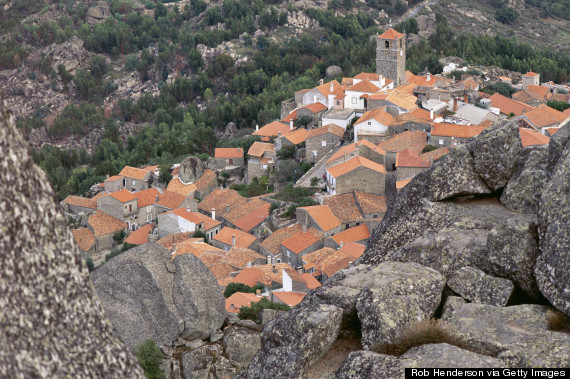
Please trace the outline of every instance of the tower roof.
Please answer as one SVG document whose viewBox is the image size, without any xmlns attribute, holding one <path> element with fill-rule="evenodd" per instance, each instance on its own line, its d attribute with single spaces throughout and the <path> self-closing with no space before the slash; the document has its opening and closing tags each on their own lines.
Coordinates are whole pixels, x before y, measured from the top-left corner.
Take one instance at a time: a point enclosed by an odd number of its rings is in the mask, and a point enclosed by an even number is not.
<svg viewBox="0 0 570 379">
<path fill-rule="evenodd" d="M 404 37 L 404 34 L 398 32 L 392 28 L 391 28 L 379 36 L 377 37 L 380 39 L 387 39 L 396 40 L 400 38 Z"/>
</svg>

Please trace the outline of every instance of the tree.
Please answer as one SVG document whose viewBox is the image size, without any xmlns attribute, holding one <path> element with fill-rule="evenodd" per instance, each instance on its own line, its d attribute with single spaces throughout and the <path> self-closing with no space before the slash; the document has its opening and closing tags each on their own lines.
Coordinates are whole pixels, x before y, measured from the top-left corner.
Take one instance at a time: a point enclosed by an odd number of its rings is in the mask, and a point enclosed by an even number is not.
<svg viewBox="0 0 570 379">
<path fill-rule="evenodd" d="M 495 19 L 504 24 L 514 24 L 518 18 L 519 16 L 518 12 L 514 9 L 509 7 L 504 7 L 496 12 Z"/>
<path fill-rule="evenodd" d="M 263 309 L 273 309 L 286 311 L 290 309 L 289 305 L 278 303 L 272 302 L 266 299 L 267 298 L 262 298 L 260 301 L 251 303 L 251 306 L 247 307 L 241 307 L 238 315 L 240 319 L 247 319 L 252 320 L 259 324 L 261 323 L 260 314 Z"/>
<path fill-rule="evenodd" d="M 88 271 L 91 272 L 95 269 L 94 263 L 91 257 L 87 257 L 86 260 L 86 264 L 88 268 Z"/>
<path fill-rule="evenodd" d="M 296 161 L 290 160 L 285 160 L 279 162 L 277 173 L 277 180 L 282 183 L 291 182 L 296 182 L 304 173 L 300 166 Z"/>
<path fill-rule="evenodd" d="M 170 165 L 166 164 L 162 164 L 164 165 L 160 165 L 159 171 L 160 169 L 159 178 L 159 182 L 166 184 L 168 184 L 172 179 L 172 175 L 170 171 Z"/>
<path fill-rule="evenodd" d="M 148 379 L 164 379 L 165 376 L 160 367 L 161 363 L 163 359 L 163 355 L 161 351 L 154 340 L 148 339 L 139 346 L 135 348 L 134 353 L 144 371 L 145 375 Z"/>
<path fill-rule="evenodd" d="M 313 177 L 312 179 L 311 177 L 310 184 L 312 187 L 316 187 L 317 186 L 319 182 L 319 178 L 317 177 Z"/>
<path fill-rule="evenodd" d="M 96 55 L 91 59 L 90 64 L 90 71 L 93 76 L 97 81 L 101 81 L 102 78 L 106 73 L 108 69 L 106 59 L 99 55 Z"/>
<path fill-rule="evenodd" d="M 232 295 L 237 292 L 248 293 L 256 293 L 257 289 L 263 290 L 263 285 L 259 284 L 257 284 L 252 287 L 242 283 L 229 283 L 226 287 L 224 293 L 224 298 L 228 298 Z"/>
</svg>

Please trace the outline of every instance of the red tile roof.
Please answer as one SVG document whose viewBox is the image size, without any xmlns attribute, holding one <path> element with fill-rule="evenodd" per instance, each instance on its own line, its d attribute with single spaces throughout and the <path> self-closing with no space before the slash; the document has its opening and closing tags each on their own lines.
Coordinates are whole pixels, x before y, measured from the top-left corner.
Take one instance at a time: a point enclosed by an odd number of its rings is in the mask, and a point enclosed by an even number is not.
<svg viewBox="0 0 570 379">
<path fill-rule="evenodd" d="M 178 243 L 189 239 L 190 236 L 193 235 L 193 232 L 186 232 L 182 233 L 172 233 L 165 236 L 157 241 L 157 243 L 170 250 L 172 247 Z M 203 243 L 203 239 L 200 238 L 200 239 Z"/>
<path fill-rule="evenodd" d="M 309 215 L 321 229 L 325 232 L 327 232 L 336 227 L 340 226 L 340 222 L 327 205 L 314 205 L 316 206 L 300 207 L 299 209 L 305 210 Z"/>
<path fill-rule="evenodd" d="M 294 282 L 300 282 L 305 283 L 306 287 L 311 290 L 316 288 L 321 287 L 321 283 L 317 280 L 312 275 L 308 273 L 300 274 L 291 273 L 289 275 Z"/>
<path fill-rule="evenodd" d="M 303 230 L 301 224 L 293 224 L 293 225 L 286 227 L 278 229 L 274 232 L 262 242 L 261 241 L 260 246 L 272 254 L 275 255 L 279 254 L 279 251 L 282 240 L 283 241 L 295 234 Z"/>
<path fill-rule="evenodd" d="M 344 157 L 346 153 L 349 156 L 353 155 L 354 152 L 364 146 L 367 147 L 375 152 L 380 155 L 384 155 L 387 153 L 382 149 L 377 146 L 366 140 L 363 140 L 344 146 L 341 148 L 327 160 L 327 164 L 335 161 L 340 158 Z"/>
<path fill-rule="evenodd" d="M 366 224 L 361 224 L 361 225 L 348 229 L 337 234 L 332 237 L 335 242 L 339 245 L 342 243 L 362 241 L 362 240 L 366 240 L 370 237 L 370 233 Z"/>
<path fill-rule="evenodd" d="M 299 232 L 285 240 L 281 244 L 286 248 L 296 254 L 300 253 L 311 246 L 316 243 L 322 238 L 322 234 L 316 230 L 311 228 L 305 233 Z"/>
<path fill-rule="evenodd" d="M 427 143 L 427 133 L 422 131 L 405 131 L 405 132 L 398 134 L 387 140 L 380 142 L 377 146 L 385 151 L 392 152 L 397 152 L 409 148 L 415 151 L 421 152 L 424 147 Z"/>
<path fill-rule="evenodd" d="M 64 199 L 65 204 L 92 209 L 96 209 L 97 207 L 97 203 L 95 199 L 86 198 L 77 196 L 70 195 Z"/>
<path fill-rule="evenodd" d="M 120 171 L 119 176 L 123 176 L 128 178 L 142 180 L 149 176 L 149 172 L 143 169 L 136 168 L 128 166 L 125 166 L 121 172 Z"/>
<path fill-rule="evenodd" d="M 530 92 L 537 94 L 542 98 L 545 99 L 550 91 L 550 88 L 545 86 L 529 85 L 527 87 L 527 91 Z"/>
<path fill-rule="evenodd" d="M 95 238 L 93 233 L 87 228 L 83 227 L 76 229 L 72 229 L 72 233 L 75 241 L 80 250 L 84 251 L 84 252 L 88 251 L 92 248 L 95 243 Z"/>
<path fill-rule="evenodd" d="M 293 307 L 297 305 L 303 300 L 306 295 L 305 293 L 292 292 L 280 291 L 274 291 L 272 294 L 282 302 L 286 304 L 291 307 Z"/>
<path fill-rule="evenodd" d="M 375 73 L 370 73 L 362 72 L 352 78 L 354 79 L 358 79 L 372 81 L 378 81 L 380 80 L 379 75 Z"/>
<path fill-rule="evenodd" d="M 264 126 L 257 131 L 254 132 L 253 135 L 267 137 L 277 137 L 280 133 L 283 135 L 291 131 L 290 126 L 283 123 L 279 121 L 274 121 Z M 249 151 L 248 154 L 252 154 Z"/>
<path fill-rule="evenodd" d="M 330 261 L 332 262 L 326 262 L 323 266 L 323 271 L 329 278 L 331 277 L 337 272 L 343 269 L 348 268 L 350 264 L 354 261 L 354 257 L 345 257 L 345 258 L 335 261 L 337 262 Z M 340 250 L 336 251 L 340 253 Z"/>
<path fill-rule="evenodd" d="M 320 269 L 323 262 L 330 256 L 335 253 L 336 250 L 330 247 L 325 247 L 312 252 L 307 254 L 302 257 L 302 259 L 305 263 L 303 267 L 306 270 L 312 269 L 310 268 Z"/>
<path fill-rule="evenodd" d="M 526 112 L 523 116 L 529 120 L 536 128 L 541 128 L 557 124 L 565 120 L 568 116 L 559 111 L 548 106 L 543 104 L 538 107 L 530 111 Z"/>
<path fill-rule="evenodd" d="M 270 203 L 263 201 L 263 204 L 255 209 L 239 218 L 234 220 L 232 224 L 244 231 L 249 232 L 258 226 L 263 222 L 269 217 L 269 213 Z"/>
<path fill-rule="evenodd" d="M 314 103 L 304 106 L 305 109 L 307 109 L 313 113 L 317 113 L 323 111 L 327 109 L 327 107 L 323 104 L 319 102 Z"/>
<path fill-rule="evenodd" d="M 249 293 L 236 292 L 226 299 L 225 302 L 226 311 L 232 313 L 239 313 L 241 307 L 250 306 L 252 302 L 256 302 L 260 301 L 263 297 L 257 297 L 256 294 Z"/>
<path fill-rule="evenodd" d="M 233 278 L 233 283 L 242 283 L 252 287 L 256 285 L 264 274 L 264 272 L 258 268 L 253 267 L 251 268 L 246 268 L 241 271 L 238 275 Z"/>
<path fill-rule="evenodd" d="M 136 200 L 137 198 L 134 194 L 127 190 L 127 189 L 123 188 L 123 189 L 119 191 L 113 192 L 109 195 L 117 200 L 122 203 L 128 202 L 129 201 Z"/>
<path fill-rule="evenodd" d="M 262 157 L 266 152 L 273 153 L 275 152 L 275 148 L 274 144 L 269 143 L 257 142 L 257 141 L 253 143 L 248 151 L 248 155 L 258 157 Z M 282 134 L 288 133 L 290 130 L 288 126 L 285 133 Z"/>
<path fill-rule="evenodd" d="M 324 200 L 324 205 L 328 206 L 332 212 L 340 222 L 340 223 L 345 224 L 353 222 L 362 220 L 363 216 L 359 208 L 354 192 L 351 193 L 339 194 L 332 196 L 326 197 Z"/>
<path fill-rule="evenodd" d="M 217 235 L 214 236 L 213 240 L 221 242 L 227 245 L 232 246 L 233 235 L 235 237 L 235 246 L 248 248 L 256 241 L 256 237 L 250 234 L 238 229 L 234 229 L 229 227 L 223 227 Z"/>
<path fill-rule="evenodd" d="M 237 191 L 230 189 L 221 189 L 217 188 L 202 200 L 198 205 L 198 209 L 209 214 L 214 208 L 218 217 L 226 214 L 226 209 L 231 212 L 235 207 L 240 207 L 247 202 L 246 198 L 240 195 Z"/>
<path fill-rule="evenodd" d="M 281 137 L 286 139 L 290 141 L 292 144 L 296 145 L 301 143 L 305 141 L 308 133 L 306 129 L 304 128 L 300 128 L 288 133 Z"/>
<path fill-rule="evenodd" d="M 506 97 L 498 93 L 496 93 L 487 98 L 492 101 L 491 106 L 497 108 L 499 108 L 501 113 L 508 115 L 512 112 L 515 116 L 519 116 L 525 112 L 531 111 L 534 107 L 521 102 L 516 101 L 512 99 Z"/>
<path fill-rule="evenodd" d="M 524 128 L 519 128 L 519 131 L 523 147 L 534 145 L 544 145 L 549 143 L 550 138 L 540 133 Z"/>
<path fill-rule="evenodd" d="M 411 178 L 402 180 L 396 182 L 396 189 L 399 190 L 405 187 L 412 179 L 413 178 Z"/>
<path fill-rule="evenodd" d="M 291 112 L 284 118 L 281 120 L 279 120 L 283 123 L 286 123 L 288 126 L 291 120 L 292 121 L 296 119 L 297 117 L 297 109 L 296 109 Z"/>
<path fill-rule="evenodd" d="M 215 158 L 244 158 L 243 149 L 244 148 L 216 148 L 215 151 Z"/>
<path fill-rule="evenodd" d="M 104 180 L 105 182 L 109 181 L 113 181 L 117 180 L 122 179 L 125 177 L 120 175 L 115 175 L 113 176 L 112 176 Z"/>
<path fill-rule="evenodd" d="M 325 83 L 315 88 L 323 95 L 328 97 L 328 94 L 333 93 L 340 87 L 340 83 L 337 82 L 339 81 L 333 80 L 333 81 Z M 331 83 L 333 87 L 331 92 Z"/>
<path fill-rule="evenodd" d="M 385 213 L 387 209 L 386 200 L 384 196 L 373 194 L 355 190 L 354 193 L 357 202 L 361 210 L 366 214 Z"/>
<path fill-rule="evenodd" d="M 127 223 L 117 219 L 111 216 L 99 211 L 97 211 L 88 218 L 88 223 L 92 228 L 94 232 L 95 237 L 104 236 L 112 233 L 113 234 L 122 230 L 127 229 Z"/>
<path fill-rule="evenodd" d="M 485 129 L 490 125 L 485 124 L 479 125 L 463 125 L 444 123 L 434 123 L 432 129 L 431 135 L 434 136 L 452 137 L 459 138 L 470 138 L 478 135 Z"/>
<path fill-rule="evenodd" d="M 386 126 L 390 125 L 393 121 L 394 117 L 386 112 L 382 109 L 375 109 L 366 112 L 357 120 L 355 124 L 357 125 L 370 120 L 375 120 L 381 124 Z"/>
<path fill-rule="evenodd" d="M 157 198 L 160 198 L 160 192 L 155 188 L 151 188 L 144 190 L 133 193 L 133 194 L 137 199 L 137 206 L 139 207 L 143 207 L 152 205 L 156 203 Z"/>
<path fill-rule="evenodd" d="M 430 75 L 429 81 L 427 75 L 424 76 L 414 75 L 407 79 L 408 83 L 413 84 L 416 86 L 424 86 L 433 87 L 436 83 L 438 79 L 439 78 L 434 75 Z"/>
<path fill-rule="evenodd" d="M 347 91 L 360 92 L 372 94 L 380 90 L 381 89 L 367 80 L 362 80 L 345 89 Z"/>
<path fill-rule="evenodd" d="M 408 167 L 423 168 L 427 168 L 431 166 L 430 162 L 421 159 L 418 153 L 409 149 L 405 149 L 397 153 L 396 160 L 396 164 L 395 162 L 396 167 Z"/>
<path fill-rule="evenodd" d="M 385 174 L 386 172 L 385 167 L 364 157 L 357 156 L 347 161 L 327 169 L 331 176 L 337 178 L 358 168 L 362 167 L 381 173 Z"/>
<path fill-rule="evenodd" d="M 144 244 L 148 242 L 148 236 L 151 231 L 152 231 L 153 225 L 154 224 L 146 224 L 141 227 L 135 231 L 130 234 L 125 240 L 127 243 L 135 245 L 140 245 Z"/>
<path fill-rule="evenodd" d="M 184 208 L 178 208 L 163 214 L 174 214 L 178 216 L 195 224 L 203 224 L 206 231 L 211 229 L 221 224 L 221 222 L 213 219 L 210 217 L 203 214 L 199 212 L 189 212 Z"/>
<path fill-rule="evenodd" d="M 198 191 L 204 191 L 209 188 L 216 187 L 218 185 L 216 173 L 209 169 L 205 169 L 201 177 L 195 183 L 197 192 Z"/>
<path fill-rule="evenodd" d="M 177 177 L 172 179 L 169 183 L 166 190 L 170 191 L 175 192 L 182 196 L 187 197 L 185 196 L 193 197 L 197 187 L 195 183 L 185 184 L 181 181 L 179 177 Z"/>
<path fill-rule="evenodd" d="M 450 152 L 450 148 L 448 147 L 445 147 L 430 151 L 429 152 L 420 154 L 420 158 L 428 162 L 431 162 L 431 160 L 436 161 Z"/>
<path fill-rule="evenodd" d="M 225 255 L 224 262 L 238 269 L 243 269 L 247 268 L 248 263 L 252 263 L 256 261 L 261 261 L 261 260 L 265 263 L 266 258 L 260 254 L 252 250 L 247 248 L 237 247 L 232 247 Z"/>
<path fill-rule="evenodd" d="M 390 39 L 395 40 L 404 37 L 404 34 L 398 32 L 392 28 L 390 28 L 382 34 L 378 36 L 378 38 L 383 39 Z"/>
<path fill-rule="evenodd" d="M 170 190 L 166 190 L 160 196 L 159 201 L 156 205 L 169 209 L 175 209 L 179 207 L 186 198 L 186 197 Z"/>
<path fill-rule="evenodd" d="M 341 251 L 351 256 L 355 259 L 356 259 L 363 255 L 366 246 L 355 242 L 349 242 L 344 244 L 344 246 L 339 249 Z"/>
<path fill-rule="evenodd" d="M 534 72 L 530 71 L 528 72 L 522 76 L 529 77 L 533 77 L 538 76 L 540 75 Z"/>
</svg>

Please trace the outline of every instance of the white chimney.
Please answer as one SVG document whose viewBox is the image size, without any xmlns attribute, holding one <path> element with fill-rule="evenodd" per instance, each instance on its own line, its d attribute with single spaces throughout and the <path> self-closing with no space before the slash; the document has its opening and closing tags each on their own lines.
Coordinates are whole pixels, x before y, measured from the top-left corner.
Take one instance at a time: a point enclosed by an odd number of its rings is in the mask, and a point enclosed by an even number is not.
<svg viewBox="0 0 570 379">
<path fill-rule="evenodd" d="M 340 244 L 340 248 L 343 248 L 344 246 L 344 242 L 341 242 Z"/>
<path fill-rule="evenodd" d="M 431 109 L 430 112 L 430 120 L 433 120 L 434 118 L 433 109 Z"/>
<path fill-rule="evenodd" d="M 281 137 L 282 135 L 281 131 L 278 132 L 278 137 Z"/>
<path fill-rule="evenodd" d="M 229 205 L 226 204 L 225 208 L 225 212 L 228 213 L 229 211 Z"/>
<path fill-rule="evenodd" d="M 267 256 L 267 264 L 271 264 L 272 261 L 270 256 Z"/>
<path fill-rule="evenodd" d="M 290 120 L 289 122 L 290 126 L 290 130 L 293 130 L 294 126 L 294 124 L 293 120 Z"/>
<path fill-rule="evenodd" d="M 259 129 L 259 125 L 256 124 L 256 131 L 260 130 Z"/>
<path fill-rule="evenodd" d="M 215 219 L 215 208 L 212 208 L 211 217 L 214 221 Z"/>
<path fill-rule="evenodd" d="M 315 94 L 313 98 L 313 103 L 316 103 L 317 101 L 317 97 Z"/>
<path fill-rule="evenodd" d="M 190 212 L 190 208 L 188 205 L 186 208 L 187 213 L 188 212 Z"/>
<path fill-rule="evenodd" d="M 334 88 L 333 83 L 332 81 L 330 84 L 330 92 L 333 92 Z"/>
<path fill-rule="evenodd" d="M 247 268 L 251 268 L 252 267 L 252 263 L 251 262 L 247 262 Z"/>
<path fill-rule="evenodd" d="M 235 235 L 232 235 L 232 246 L 235 246 L 236 240 L 236 239 Z"/>
<path fill-rule="evenodd" d="M 428 72 L 426 76 L 426 81 L 430 82 L 429 81 L 431 80 L 431 76 L 429 72 Z"/>
<path fill-rule="evenodd" d="M 302 226 L 303 233 L 306 233 L 307 231 L 307 226 L 305 225 Z"/>
<path fill-rule="evenodd" d="M 323 85 L 323 80 L 322 77 L 319 81 L 319 85 Z"/>
</svg>

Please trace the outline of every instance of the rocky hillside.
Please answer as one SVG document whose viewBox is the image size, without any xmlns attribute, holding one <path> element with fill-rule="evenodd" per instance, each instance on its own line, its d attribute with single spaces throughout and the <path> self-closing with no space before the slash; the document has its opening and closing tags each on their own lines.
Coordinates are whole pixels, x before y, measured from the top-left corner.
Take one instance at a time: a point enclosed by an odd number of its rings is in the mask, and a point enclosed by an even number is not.
<svg viewBox="0 0 570 379">
<path fill-rule="evenodd" d="M 364 255 L 351 267 L 340 272 L 306 298 L 300 306 L 270 323 L 263 329 L 261 349 L 238 378 L 315 377 L 357 378 L 362 377 L 403 377 L 403 367 L 567 367 L 570 363 L 570 335 L 554 324 L 570 313 L 570 298 L 566 290 L 570 265 L 570 181 L 570 124 L 553 137 L 548 147 L 522 147 L 516 123 L 505 122 L 491 127 L 465 145 L 453 150 L 447 157 L 413 179 L 398 196 L 371 237 Z M 429 334 L 428 340 L 417 336 Z M 321 361 L 338 363 L 322 365 Z"/>
</svg>

